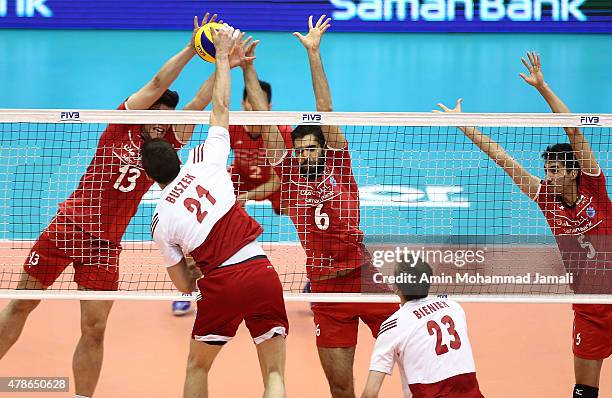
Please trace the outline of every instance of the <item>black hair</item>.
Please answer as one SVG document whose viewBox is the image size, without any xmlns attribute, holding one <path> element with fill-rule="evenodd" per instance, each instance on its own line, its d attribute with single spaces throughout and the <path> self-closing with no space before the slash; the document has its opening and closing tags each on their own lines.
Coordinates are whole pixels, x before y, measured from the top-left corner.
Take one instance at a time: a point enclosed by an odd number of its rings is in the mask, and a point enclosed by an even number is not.
<svg viewBox="0 0 612 398">
<path fill-rule="evenodd" d="M 160 138 L 146 140 L 141 148 L 142 164 L 145 171 L 152 179 L 161 184 L 167 184 L 171 182 L 176 178 L 180 171 L 180 167 L 181 163 L 175 150 L 170 143 Z"/>
<path fill-rule="evenodd" d="M 415 300 L 425 298 L 428 296 L 430 287 L 430 279 L 433 274 L 432 268 L 428 263 L 421 260 L 420 258 L 415 262 L 413 257 L 409 256 L 406 261 L 400 262 L 396 265 L 394 273 L 396 278 L 401 277 L 401 282 L 396 282 L 395 285 L 398 293 L 407 301 Z M 408 278 L 411 278 L 410 283 Z"/>
<path fill-rule="evenodd" d="M 265 81 L 259 80 L 260 87 L 263 89 L 267 96 L 267 100 L 268 104 L 272 103 L 272 89 L 271 84 Z M 246 86 L 243 90 L 243 101 L 246 101 L 247 97 L 247 91 Z"/>
<path fill-rule="evenodd" d="M 579 172 L 581 168 L 576 156 L 574 148 L 568 143 L 558 143 L 553 145 L 549 145 L 542 154 L 542 158 L 546 161 L 555 161 L 562 162 L 565 168 L 569 171 L 575 170 Z"/>
<path fill-rule="evenodd" d="M 154 103 L 157 104 L 162 104 L 174 109 L 177 107 L 179 100 L 179 96 L 178 92 L 168 89 L 162 94 L 162 96 Z"/>
<path fill-rule="evenodd" d="M 317 125 L 299 125 L 292 131 L 291 135 L 292 141 L 295 147 L 295 140 L 303 138 L 308 135 L 313 135 L 322 148 L 324 148 L 326 143 L 325 137 L 322 131 L 321 126 Z"/>
</svg>

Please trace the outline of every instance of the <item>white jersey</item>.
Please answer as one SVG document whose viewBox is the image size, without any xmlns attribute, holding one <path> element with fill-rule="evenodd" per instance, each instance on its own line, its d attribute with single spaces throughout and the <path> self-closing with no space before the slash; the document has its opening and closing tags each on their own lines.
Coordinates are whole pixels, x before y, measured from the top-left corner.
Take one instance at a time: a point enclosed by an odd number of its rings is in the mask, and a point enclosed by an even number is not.
<svg viewBox="0 0 612 398">
<path fill-rule="evenodd" d="M 245 225 L 254 224 L 262 228 L 237 205 L 232 181 L 227 171 L 227 162 L 230 151 L 230 139 L 227 129 L 215 125 L 209 129 L 207 140 L 190 151 L 188 160 L 176 178 L 163 189 L 153 217 L 151 228 L 153 239 L 160 250 L 166 266 L 172 266 L 180 262 L 184 256 L 200 250 L 209 237 L 216 242 L 206 242 L 211 249 L 201 257 L 220 259 L 214 266 L 242 261 L 256 255 L 264 255 L 263 249 L 251 239 L 232 246 L 238 236 L 226 234 L 234 228 L 244 232 Z M 219 247 L 235 247 L 221 257 Z M 223 219 L 222 233 L 214 233 L 216 226 Z"/>
<path fill-rule="evenodd" d="M 428 298 L 407 302 L 381 325 L 371 360 L 370 370 L 391 374 L 395 363 L 398 361 L 405 397 L 412 397 L 411 388 L 416 392 L 415 385 L 431 385 L 452 377 L 475 372 L 475 366 L 471 347 L 468 337 L 465 313 L 458 303 L 448 300 L 436 298 Z M 422 391 L 428 392 L 428 387 L 416 386 Z M 423 393 L 414 396 L 428 396 Z"/>
</svg>

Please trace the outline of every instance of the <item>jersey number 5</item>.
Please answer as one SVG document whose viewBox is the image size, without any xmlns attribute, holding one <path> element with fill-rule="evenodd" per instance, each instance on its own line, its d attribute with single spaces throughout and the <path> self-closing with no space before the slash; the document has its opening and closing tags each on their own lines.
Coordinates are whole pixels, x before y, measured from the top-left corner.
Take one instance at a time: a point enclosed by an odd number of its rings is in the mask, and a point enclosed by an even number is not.
<svg viewBox="0 0 612 398">
<path fill-rule="evenodd" d="M 194 212 L 199 223 L 201 223 L 209 212 L 201 210 L 202 204 L 199 199 L 189 198 L 184 199 L 184 205 L 187 210 L 193 213 Z M 196 186 L 196 191 L 200 199 L 204 197 L 209 201 L 213 206 L 216 202 L 215 198 L 210 194 L 208 190 L 199 185 Z"/>
<path fill-rule="evenodd" d="M 581 248 L 586 249 L 588 250 L 587 254 L 587 258 L 590 260 L 594 259 L 596 255 L 596 252 L 594 247 L 592 243 L 587 240 L 585 240 L 585 235 L 580 235 L 577 239 Z"/>
<path fill-rule="evenodd" d="M 427 322 L 427 327 L 429 335 L 433 336 L 435 332 L 436 338 L 436 345 L 435 350 L 437 355 L 439 356 L 449 352 L 449 347 L 454 350 L 458 350 L 461 346 L 461 341 L 459 335 L 455 329 L 455 325 L 453 320 L 450 316 L 446 315 L 440 320 L 447 328 L 448 333 L 452 339 L 449 344 L 442 344 L 442 331 L 440 325 L 436 322 L 432 320 Z"/>
</svg>

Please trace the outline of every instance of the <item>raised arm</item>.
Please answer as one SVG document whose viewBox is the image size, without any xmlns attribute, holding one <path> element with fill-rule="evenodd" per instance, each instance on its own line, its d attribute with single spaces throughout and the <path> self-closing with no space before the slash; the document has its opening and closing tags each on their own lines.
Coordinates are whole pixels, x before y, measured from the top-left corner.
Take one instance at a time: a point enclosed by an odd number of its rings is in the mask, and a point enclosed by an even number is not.
<svg viewBox="0 0 612 398">
<path fill-rule="evenodd" d="M 200 87 L 193 99 L 182 109 L 187 110 L 195 110 L 200 111 L 205 109 L 209 105 L 212 100 L 213 90 L 215 79 L 215 71 L 208 78 Z M 243 47 L 237 45 L 232 50 L 229 57 L 230 69 L 238 66 L 247 59 Z M 175 126 L 175 130 L 177 133 L 179 140 L 186 143 L 190 140 L 196 125 L 182 125 L 180 126 Z M 243 32 L 240 36 L 241 40 L 244 36 Z"/>
<path fill-rule="evenodd" d="M 252 200 L 259 201 L 263 200 L 267 198 L 272 194 L 278 191 L 281 187 L 281 183 L 280 179 L 274 170 L 271 170 L 270 176 L 269 180 L 262 184 L 248 191 L 238 195 L 237 200 L 243 206 L 247 201 Z"/>
<path fill-rule="evenodd" d="M 228 129 L 229 124 L 230 84 L 231 86 L 229 55 L 238 38 L 239 31 L 229 27 L 216 31 L 212 30 L 212 36 L 216 51 L 216 68 L 212 99 L 213 107 L 210 117 L 209 127 L 218 126 Z"/>
<path fill-rule="evenodd" d="M 520 77 L 528 84 L 534 87 L 543 97 L 551 109 L 553 113 L 570 113 L 569 109 L 566 105 L 553 91 L 545 81 L 541 67 L 540 56 L 534 52 L 527 52 L 528 62 L 523 58 L 520 59 L 530 73 L 527 77 L 524 73 L 520 73 Z M 596 161 L 595 156 L 588 142 L 579 128 L 571 127 L 566 127 L 564 129 L 576 154 L 579 163 L 582 170 L 590 174 L 599 174 L 600 168 Z"/>
<path fill-rule="evenodd" d="M 195 48 L 193 44 L 195 34 L 200 27 L 197 16 L 194 16 L 194 27 L 191 38 L 185 47 L 174 56 L 168 60 L 150 81 L 143 87 L 135 93 L 130 96 L 127 101 L 127 108 L 134 110 L 145 110 L 150 108 L 170 86 L 174 82 L 188 62 L 196 55 Z M 202 25 L 208 23 L 209 13 L 206 13 L 202 21 Z M 216 18 L 216 13 L 209 21 L 214 22 Z"/>
<path fill-rule="evenodd" d="M 329 27 L 331 18 L 325 19 L 326 15 L 322 15 L 313 27 L 313 16 L 309 17 L 308 24 L 309 30 L 308 34 L 304 36 L 297 32 L 293 33 L 300 41 L 307 51 L 310 67 L 313 86 L 316 102 L 316 109 L 320 112 L 329 112 L 333 111 L 331 94 L 327 78 L 324 69 L 319 49 L 322 36 Z M 325 137 L 327 145 L 331 148 L 338 149 L 346 148 L 347 142 L 344 135 L 338 126 L 322 126 L 322 131 Z"/>
<path fill-rule="evenodd" d="M 513 180 L 520 190 L 532 199 L 535 199 L 540 183 L 539 179 L 531 174 L 506 152 L 503 147 L 481 131 L 474 127 L 458 127 L 465 135 L 504 170 Z M 441 103 L 437 104 L 444 112 L 459 113 L 462 111 L 461 105 L 462 99 L 458 99 L 454 109 L 450 109 Z M 440 113 L 440 111 L 436 110 L 434 112 Z"/>
<path fill-rule="evenodd" d="M 254 111 L 268 111 L 268 100 L 265 92 L 261 87 L 257 73 L 254 65 L 255 53 L 255 48 L 260 41 L 254 41 L 247 44 L 246 49 L 247 60 L 241 64 L 247 96 L 247 100 Z M 283 137 L 277 127 L 273 125 L 265 125 L 261 126 L 251 126 L 252 132 L 261 134 L 265 144 L 267 152 L 267 159 L 272 165 L 280 162 L 286 153 L 286 148 Z M 274 191 L 267 191 L 269 193 Z"/>
</svg>

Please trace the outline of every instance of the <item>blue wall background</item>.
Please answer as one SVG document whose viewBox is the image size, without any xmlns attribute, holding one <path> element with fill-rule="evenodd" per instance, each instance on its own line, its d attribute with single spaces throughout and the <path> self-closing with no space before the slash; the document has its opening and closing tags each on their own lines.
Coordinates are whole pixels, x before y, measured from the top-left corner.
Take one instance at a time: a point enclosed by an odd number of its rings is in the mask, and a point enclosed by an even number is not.
<svg viewBox="0 0 612 398">
<path fill-rule="evenodd" d="M 612 35 L 524 34 L 366 34 L 330 33 L 324 39 L 322 51 L 337 111 L 430 111 L 438 101 L 450 102 L 460 96 L 465 99 L 465 111 L 484 112 L 547 112 L 548 108 L 534 90 L 524 84 L 517 74 L 525 69 L 519 59 L 529 49 L 541 53 L 545 77 L 574 112 L 611 112 L 612 96 L 610 72 L 612 68 Z M 49 30 L 0 30 L 0 107 L 111 109 L 149 80 L 163 63 L 186 44 L 190 36 L 186 31 L 73 31 Z M 274 109 L 279 110 L 313 110 L 314 104 L 306 54 L 297 40 L 288 33 L 255 32 L 254 36 L 262 41 L 257 52 L 257 67 L 261 77 L 274 85 Z M 180 92 L 183 105 L 194 95 L 198 87 L 213 71 L 213 66 L 195 58 L 173 86 Z M 233 75 L 232 99 L 235 109 L 239 108 L 242 77 L 236 69 Z"/>
<path fill-rule="evenodd" d="M 439 101 L 451 105 L 459 97 L 464 97 L 464 110 L 474 112 L 549 112 L 548 107 L 535 90 L 525 84 L 518 75 L 524 68 L 519 59 L 527 49 L 541 52 L 545 78 L 575 113 L 611 113 L 612 35 L 534 34 L 382 34 L 328 33 L 325 38 L 322 51 L 337 111 L 431 111 Z M 349 133 L 354 157 L 387 141 L 389 158 L 359 160 L 358 182 L 362 186 L 376 184 L 405 184 L 423 189 L 427 186 L 444 184 L 464 186 L 463 196 L 472 203 L 470 209 L 368 208 L 362 211 L 362 226 L 368 234 L 389 233 L 390 226 L 384 220 L 394 220 L 393 230 L 409 233 L 450 234 L 502 233 L 523 234 L 547 234 L 548 230 L 537 208 L 519 193 L 502 171 L 484 157 L 453 128 L 412 137 L 413 131 L 395 132 L 371 130 Z M 190 34 L 185 31 L 5 30 L 0 30 L 0 108 L 114 109 L 120 102 L 147 82 L 164 62 L 187 43 Z M 55 212 L 56 206 L 76 185 L 93 151 L 99 132 L 94 129 L 81 141 L 57 141 L 63 147 L 51 157 L 41 157 L 45 139 L 9 135 L 4 125 L 2 144 L 4 156 L 20 160 L 14 164 L 10 160 L 0 165 L 3 185 L 12 192 L 0 200 L 0 206 L 9 210 L 1 219 L 5 239 L 34 239 Z M 288 33 L 254 32 L 255 37 L 261 40 L 256 61 L 260 77 L 274 84 L 274 110 L 315 110 L 306 54 L 297 40 Z M 547 132 L 539 129 L 537 137 L 521 131 L 501 131 L 493 129 L 491 133 L 498 139 L 517 141 L 508 149 L 528 165 L 532 172 L 542 175 L 538 154 L 548 142 Z M 181 93 L 181 106 L 194 95 L 198 87 L 213 71 L 213 66 L 195 58 L 172 87 Z M 265 240 L 282 241 L 295 239 L 289 219 L 274 217 L 268 207 L 250 208 L 267 229 Z M 605 170 L 610 175 L 610 131 L 606 129 L 586 130 Z M 125 239 L 147 240 L 152 203 L 144 203 Z M 232 110 L 240 109 L 242 78 L 239 70 L 234 70 L 232 86 Z M 563 140 L 562 130 L 550 131 L 550 140 Z M 66 133 L 60 130 L 47 132 L 51 138 Z"/>
</svg>

